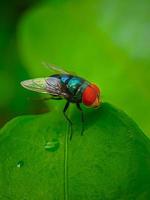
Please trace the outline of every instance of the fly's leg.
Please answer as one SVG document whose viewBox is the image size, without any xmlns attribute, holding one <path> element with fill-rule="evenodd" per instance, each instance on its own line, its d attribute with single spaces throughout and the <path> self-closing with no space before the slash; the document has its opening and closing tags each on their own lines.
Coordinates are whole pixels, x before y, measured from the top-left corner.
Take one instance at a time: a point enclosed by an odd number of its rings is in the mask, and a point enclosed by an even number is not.
<svg viewBox="0 0 150 200">
<path fill-rule="evenodd" d="M 66 112 L 70 104 L 70 102 L 68 100 L 63 110 L 63 113 L 65 117 L 68 122 L 69 126 L 71 130 L 70 137 L 70 141 L 72 138 L 72 122 L 67 115 Z"/>
<path fill-rule="evenodd" d="M 78 109 L 80 110 L 81 114 L 81 119 L 82 125 L 81 134 L 83 137 L 84 129 L 84 122 L 85 122 L 84 118 L 84 114 L 82 108 L 81 108 L 79 103 L 76 104 Z"/>
</svg>

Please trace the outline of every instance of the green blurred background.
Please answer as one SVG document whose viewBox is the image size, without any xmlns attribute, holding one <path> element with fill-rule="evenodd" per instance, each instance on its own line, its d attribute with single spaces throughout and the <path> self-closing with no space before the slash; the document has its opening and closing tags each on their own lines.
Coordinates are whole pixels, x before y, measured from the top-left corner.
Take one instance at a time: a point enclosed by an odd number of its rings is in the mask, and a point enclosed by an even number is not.
<svg viewBox="0 0 150 200">
<path fill-rule="evenodd" d="M 41 63 L 44 61 L 61 66 L 68 70 L 72 71 L 96 83 L 101 87 L 102 93 L 103 101 L 107 101 L 122 109 L 135 120 L 145 133 L 150 137 L 150 80 L 150 56 L 150 49 L 148 45 L 150 32 L 149 19 L 149 11 L 150 4 L 148 0 L 139 1 L 137 0 L 125 1 L 113 0 L 94 0 L 92 1 L 86 0 L 27 0 L 23 1 L 15 0 L 11 2 L 7 0 L 1 3 L 0 12 L 1 13 L 0 20 L 0 47 L 1 51 L 0 58 L 0 128 L 9 120 L 16 116 L 27 114 L 32 114 L 46 112 L 50 110 L 48 104 L 42 101 L 38 102 L 31 99 L 40 98 L 37 94 L 24 90 L 20 85 L 20 81 L 31 78 L 46 76 L 50 74 L 49 70 L 43 67 Z"/>
</svg>

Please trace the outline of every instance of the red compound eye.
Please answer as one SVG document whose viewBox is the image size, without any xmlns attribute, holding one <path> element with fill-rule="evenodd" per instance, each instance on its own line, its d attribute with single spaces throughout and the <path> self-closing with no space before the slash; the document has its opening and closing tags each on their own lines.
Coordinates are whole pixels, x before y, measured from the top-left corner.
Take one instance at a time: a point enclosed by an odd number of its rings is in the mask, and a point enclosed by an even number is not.
<svg viewBox="0 0 150 200">
<path fill-rule="evenodd" d="M 84 104 L 88 106 L 92 105 L 95 101 L 97 97 L 97 90 L 95 89 L 95 85 L 93 88 L 92 85 L 88 86 L 87 87 L 84 91 L 82 95 L 82 100 L 83 104 Z"/>
<path fill-rule="evenodd" d="M 94 88 L 98 96 L 99 94 L 100 96 L 100 90 L 97 85 L 93 84 L 91 84 L 91 87 Z"/>
</svg>

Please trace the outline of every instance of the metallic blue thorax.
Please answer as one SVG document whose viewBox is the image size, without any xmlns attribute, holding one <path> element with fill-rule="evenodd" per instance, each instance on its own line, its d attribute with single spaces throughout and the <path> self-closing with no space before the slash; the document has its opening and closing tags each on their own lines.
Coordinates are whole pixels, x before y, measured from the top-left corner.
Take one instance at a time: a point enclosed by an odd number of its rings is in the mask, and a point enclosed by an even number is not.
<svg viewBox="0 0 150 200">
<path fill-rule="evenodd" d="M 85 89 L 90 83 L 84 79 L 80 77 L 71 75 L 72 74 L 55 74 L 50 77 L 52 77 L 56 78 L 56 85 L 58 84 L 59 86 L 59 83 L 62 87 L 61 88 L 62 91 L 61 91 L 63 95 L 62 96 L 65 94 L 66 94 L 68 100 L 72 102 L 81 102 L 82 100 L 82 96 L 83 92 Z M 53 81 L 54 83 L 54 80 Z"/>
<path fill-rule="evenodd" d="M 67 87 L 68 91 L 72 96 L 72 100 L 75 101 L 80 101 L 82 97 L 82 93 L 85 88 L 86 88 L 89 83 L 83 79 L 77 76 L 75 76 L 64 74 L 65 75 L 61 75 L 60 79 L 62 84 L 63 84 Z"/>
<path fill-rule="evenodd" d="M 82 78 L 72 76 L 68 75 L 62 75 L 61 78 L 61 82 L 66 85 L 68 89 L 71 94 L 75 94 L 77 90 L 82 84 L 84 81 Z"/>
<path fill-rule="evenodd" d="M 74 94 L 77 92 L 78 88 L 82 85 L 83 81 L 83 80 L 77 77 L 72 77 L 74 78 L 70 79 L 67 85 L 68 88 L 71 93 Z"/>
</svg>

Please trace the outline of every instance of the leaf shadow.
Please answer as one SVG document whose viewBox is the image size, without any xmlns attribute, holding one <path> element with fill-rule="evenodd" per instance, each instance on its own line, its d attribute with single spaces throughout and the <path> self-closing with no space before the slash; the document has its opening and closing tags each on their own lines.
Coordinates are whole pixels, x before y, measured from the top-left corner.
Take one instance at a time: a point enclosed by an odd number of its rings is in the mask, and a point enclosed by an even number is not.
<svg viewBox="0 0 150 200">
<path fill-rule="evenodd" d="M 89 129 L 91 127 L 98 121 L 100 121 L 100 119 L 101 119 L 105 120 L 103 119 L 105 118 L 110 114 L 111 110 L 116 110 L 108 103 L 102 103 L 102 104 L 99 108 L 95 109 L 89 109 L 83 108 L 84 116 L 85 120 L 84 124 L 85 126 L 85 130 Z M 81 120 L 80 111 L 79 111 L 75 109 L 73 109 L 73 111 L 71 117 L 73 120 L 75 124 L 75 126 L 80 126 L 82 122 Z M 78 130 L 78 127 L 77 128 Z"/>
</svg>

